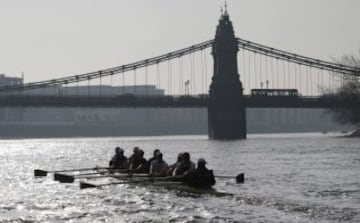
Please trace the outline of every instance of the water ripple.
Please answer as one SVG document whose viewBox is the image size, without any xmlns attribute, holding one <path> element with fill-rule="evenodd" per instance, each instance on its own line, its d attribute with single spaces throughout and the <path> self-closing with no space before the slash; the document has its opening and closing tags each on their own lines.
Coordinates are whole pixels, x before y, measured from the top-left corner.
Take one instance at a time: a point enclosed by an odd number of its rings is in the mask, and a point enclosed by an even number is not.
<svg viewBox="0 0 360 223">
<path fill-rule="evenodd" d="M 305 222 L 334 222 L 360 222 L 360 186 L 358 180 L 360 176 L 360 161 L 356 157 L 360 157 L 359 140 L 344 140 L 340 138 L 312 137 L 292 137 L 254 137 L 244 141 L 225 142 L 209 141 L 204 138 L 168 137 L 164 140 L 157 138 L 98 138 L 19 140 L 0 140 L 0 162 L 7 165 L 1 165 L 2 180 L 0 186 L 0 222 L 182 222 Z M 105 187 L 100 189 L 79 190 L 78 182 L 71 184 L 63 184 L 53 181 L 53 174 L 43 178 L 34 178 L 33 169 L 46 169 L 51 170 L 90 167 L 95 165 L 106 166 L 113 153 L 113 148 L 118 145 L 124 146 L 127 156 L 135 144 L 145 150 L 145 156 L 150 156 L 154 148 L 161 148 L 166 161 L 172 163 L 179 152 L 190 151 L 193 159 L 203 157 L 207 159 L 209 168 L 213 168 L 217 175 L 236 175 L 241 172 L 245 172 L 245 184 L 236 184 L 234 179 L 217 179 L 216 190 L 230 192 L 231 196 L 214 196 L 210 194 L 197 194 L 177 189 L 152 185 L 122 185 Z M 96 183 L 109 182 L 100 180 Z"/>
</svg>

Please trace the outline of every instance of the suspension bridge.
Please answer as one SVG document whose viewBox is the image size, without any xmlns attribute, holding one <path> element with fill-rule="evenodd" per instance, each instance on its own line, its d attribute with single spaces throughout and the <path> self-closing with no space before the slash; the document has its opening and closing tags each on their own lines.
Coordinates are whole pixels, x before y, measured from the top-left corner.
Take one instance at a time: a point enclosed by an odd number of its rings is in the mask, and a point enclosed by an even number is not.
<svg viewBox="0 0 360 223">
<path fill-rule="evenodd" d="M 128 64 L 82 74 L 69 75 L 64 77 L 29 83 L 0 87 L 0 106 L 46 107 L 50 106 L 67 107 L 208 107 L 208 114 L 209 136 L 215 139 L 229 139 L 246 138 L 246 120 L 245 107 L 324 108 L 344 106 L 350 106 L 351 102 L 345 102 L 333 97 L 322 97 L 324 93 L 331 91 L 340 87 L 349 79 L 357 79 L 360 75 L 360 69 L 342 64 L 312 58 L 284 51 L 235 37 L 234 30 L 226 9 L 222 14 L 217 27 L 215 39 L 210 40 L 158 56 Z M 116 87 L 126 88 L 133 87 L 131 93 L 115 91 Z M 165 94 L 150 92 L 149 87 L 153 87 L 164 90 Z M 138 92 L 138 86 L 143 86 L 144 91 Z M 50 89 L 54 91 L 50 94 L 46 94 Z M 213 63 L 210 62 L 212 55 Z"/>
</svg>

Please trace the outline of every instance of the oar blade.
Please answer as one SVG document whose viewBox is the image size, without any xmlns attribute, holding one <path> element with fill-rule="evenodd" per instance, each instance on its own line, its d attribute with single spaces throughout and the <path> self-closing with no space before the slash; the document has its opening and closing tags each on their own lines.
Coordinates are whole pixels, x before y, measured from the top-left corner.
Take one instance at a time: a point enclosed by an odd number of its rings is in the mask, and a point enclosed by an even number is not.
<svg viewBox="0 0 360 223">
<path fill-rule="evenodd" d="M 55 181 L 59 181 L 61 183 L 73 183 L 75 179 L 74 176 L 62 174 L 60 173 L 54 173 L 54 179 Z"/>
<path fill-rule="evenodd" d="M 237 175 L 236 178 L 236 183 L 244 183 L 245 178 L 244 173 L 241 173 Z"/>
<path fill-rule="evenodd" d="M 34 176 L 40 177 L 41 176 L 47 176 L 47 174 L 48 172 L 44 170 L 36 169 L 34 171 Z"/>
<path fill-rule="evenodd" d="M 98 186 L 90 183 L 83 182 L 80 182 L 80 189 L 95 188 Z"/>
</svg>

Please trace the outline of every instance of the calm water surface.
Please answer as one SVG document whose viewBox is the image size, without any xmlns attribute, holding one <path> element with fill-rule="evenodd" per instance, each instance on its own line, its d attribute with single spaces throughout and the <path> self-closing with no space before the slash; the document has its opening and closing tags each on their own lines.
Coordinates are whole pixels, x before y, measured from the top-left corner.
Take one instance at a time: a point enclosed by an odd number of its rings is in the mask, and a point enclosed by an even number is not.
<svg viewBox="0 0 360 223">
<path fill-rule="evenodd" d="M 210 141 L 204 136 L 121 138 L 88 138 L 0 140 L 0 171 L 1 175 L 0 194 L 0 222 L 360 222 L 360 139 L 339 138 L 327 135 L 305 134 L 293 135 L 253 135 L 247 140 L 226 142 Z M 221 197 L 208 194 L 199 195 L 148 185 L 124 185 L 110 186 L 99 189 L 80 190 L 78 182 L 71 184 L 61 184 L 52 180 L 52 175 L 45 178 L 34 178 L 33 169 L 43 169 L 50 170 L 91 167 L 95 165 L 106 166 L 114 151 L 114 147 L 119 145 L 124 148 L 129 156 L 134 146 L 140 146 L 145 152 L 146 157 L 150 156 L 154 148 L 162 149 L 166 162 L 173 163 L 178 152 L 189 151 L 194 161 L 203 156 L 208 162 L 208 167 L 214 170 L 217 175 L 236 175 L 241 172 L 246 172 L 246 184 L 237 184 L 231 179 L 217 179 L 216 190 L 234 194 Z M 104 178 L 97 183 L 105 182 Z"/>
</svg>

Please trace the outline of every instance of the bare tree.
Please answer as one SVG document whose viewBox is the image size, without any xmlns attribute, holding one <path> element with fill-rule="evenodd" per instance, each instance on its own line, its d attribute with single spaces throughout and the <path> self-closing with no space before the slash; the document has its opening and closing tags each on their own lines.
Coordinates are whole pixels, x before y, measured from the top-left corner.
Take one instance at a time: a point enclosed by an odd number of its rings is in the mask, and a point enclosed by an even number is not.
<svg viewBox="0 0 360 223">
<path fill-rule="evenodd" d="M 334 113 L 337 120 L 342 123 L 351 124 L 356 126 L 358 130 L 357 129 L 358 135 L 360 128 L 360 84 L 359 75 L 360 74 L 348 77 L 345 78 L 345 84 L 332 93 L 327 94 L 328 97 L 329 95 L 338 97 L 339 100 L 346 102 L 345 104 L 349 106 L 339 108 L 334 108 L 329 111 Z M 338 62 L 345 65 L 355 67 L 360 67 L 360 49 L 357 55 L 346 55 L 336 62 Z"/>
<path fill-rule="evenodd" d="M 358 55 L 349 54 L 345 55 L 338 61 L 336 62 L 338 62 L 345 65 L 355 67 L 360 67 L 360 49 L 358 52 Z"/>
<path fill-rule="evenodd" d="M 339 122 L 343 123 L 357 125 L 355 126 L 360 127 L 360 82 L 355 80 L 351 80 L 353 81 L 348 81 L 334 93 L 333 92 L 333 96 L 336 96 L 339 100 L 344 102 L 344 104 L 349 106 L 339 108 L 335 108 L 331 109 L 331 112 L 334 112 L 336 118 Z"/>
</svg>

